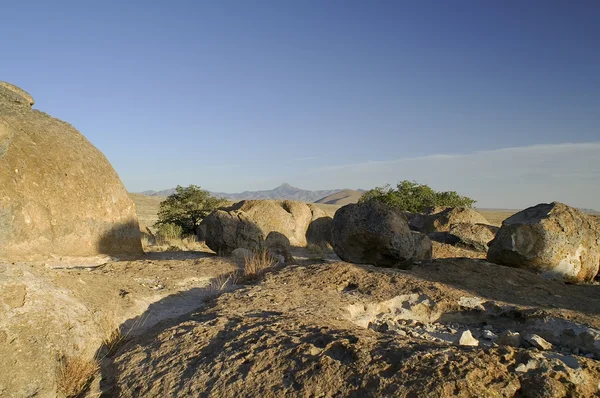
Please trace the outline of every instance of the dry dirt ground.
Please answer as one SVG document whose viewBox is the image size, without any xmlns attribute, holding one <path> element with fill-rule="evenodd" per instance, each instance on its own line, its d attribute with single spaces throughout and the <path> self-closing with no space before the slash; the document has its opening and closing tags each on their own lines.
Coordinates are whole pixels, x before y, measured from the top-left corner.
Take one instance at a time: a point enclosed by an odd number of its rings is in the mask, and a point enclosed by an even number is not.
<svg viewBox="0 0 600 398">
<path fill-rule="evenodd" d="M 409 271 L 383 269 L 340 262 L 293 266 L 268 274 L 259 283 L 242 286 L 209 301 L 201 308 L 177 319 L 162 322 L 129 342 L 102 363 L 100 388 L 106 396 L 137 397 L 173 397 L 196 396 L 232 397 L 427 396 L 536 396 L 540 397 L 591 396 L 598 394 L 600 373 L 600 345 L 595 343 L 600 325 L 600 290 L 594 285 L 571 285 L 542 279 L 533 273 L 470 259 L 443 259 L 419 264 Z M 547 350 L 496 345 L 482 337 L 487 331 L 499 335 L 507 331 L 539 334 L 554 346 Z M 468 328 L 480 342 L 478 347 L 457 345 L 458 336 Z"/>
<path fill-rule="evenodd" d="M 0 397 L 57 397 L 56 376 L 58 369 L 58 358 L 62 355 L 90 360 L 95 356 L 105 340 L 117 331 L 124 335 L 141 332 L 162 319 L 179 316 L 201 306 L 206 297 L 215 293 L 214 278 L 238 269 L 231 259 L 219 258 L 207 253 L 191 252 L 148 253 L 143 259 L 132 261 L 115 261 L 107 258 L 63 259 L 37 263 L 0 263 Z"/>
<path fill-rule="evenodd" d="M 0 288 L 15 294 L 3 295 L 0 316 L 0 397 L 57 397 L 56 378 L 59 354 L 100 359 L 100 367 L 85 397 L 213 397 L 446 396 L 595 396 L 600 380 L 600 290 L 597 285 L 571 285 L 544 279 L 527 271 L 500 266 L 473 259 L 440 259 L 417 264 L 410 270 L 385 269 L 338 262 L 330 252 L 326 261 L 310 259 L 312 253 L 296 248 L 297 264 L 269 272 L 260 280 L 232 285 L 225 283 L 230 272 L 240 269 L 234 260 L 200 252 L 153 252 L 136 261 L 112 261 L 78 265 L 76 261 L 0 265 Z M 519 348 L 494 344 L 485 333 L 498 337 L 507 331 L 538 334 L 554 345 L 546 352 L 524 344 Z M 110 350 L 102 340 L 116 327 L 124 337 Z M 468 328 L 479 342 L 477 347 L 457 345 L 460 337 Z"/>
</svg>

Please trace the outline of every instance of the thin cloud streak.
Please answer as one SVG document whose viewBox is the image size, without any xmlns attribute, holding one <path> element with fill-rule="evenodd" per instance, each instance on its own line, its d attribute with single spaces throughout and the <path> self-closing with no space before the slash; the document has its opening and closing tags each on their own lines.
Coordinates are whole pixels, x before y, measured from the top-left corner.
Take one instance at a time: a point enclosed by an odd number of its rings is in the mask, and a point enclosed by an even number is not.
<svg viewBox="0 0 600 398">
<path fill-rule="evenodd" d="M 359 186 L 370 188 L 388 183 L 394 184 L 405 179 L 426 183 L 439 190 L 454 190 L 477 199 L 479 207 L 524 208 L 538 203 L 558 200 L 574 206 L 600 209 L 600 141 L 589 143 L 570 143 L 507 148 L 479 151 L 468 154 L 439 154 L 383 161 L 370 161 L 350 164 L 327 166 L 315 169 L 310 173 L 314 179 L 335 181 L 335 186 Z"/>
</svg>

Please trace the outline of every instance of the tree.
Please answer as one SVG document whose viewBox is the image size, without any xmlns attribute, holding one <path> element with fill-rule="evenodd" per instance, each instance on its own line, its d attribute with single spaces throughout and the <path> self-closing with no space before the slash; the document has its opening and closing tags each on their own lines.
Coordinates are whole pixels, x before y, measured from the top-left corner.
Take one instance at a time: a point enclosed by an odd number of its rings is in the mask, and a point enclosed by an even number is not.
<svg viewBox="0 0 600 398">
<path fill-rule="evenodd" d="M 411 181 L 404 180 L 398 183 L 395 190 L 388 185 L 381 187 L 377 187 L 366 192 L 358 202 L 365 202 L 371 200 L 378 200 L 390 206 L 398 208 L 404 211 L 415 212 L 424 212 L 427 208 L 436 206 L 453 207 L 471 207 L 476 201 L 468 197 L 459 195 L 456 191 L 450 191 L 438 192 L 426 185 Z"/>
<path fill-rule="evenodd" d="M 191 185 L 186 188 L 177 185 L 176 192 L 168 197 L 165 201 L 161 202 L 158 214 L 158 221 L 154 224 L 157 226 L 168 224 L 179 225 L 182 229 L 182 234 L 192 234 L 197 235 L 200 222 L 211 212 L 224 204 L 226 200 L 211 196 L 209 192 L 195 185 Z"/>
</svg>

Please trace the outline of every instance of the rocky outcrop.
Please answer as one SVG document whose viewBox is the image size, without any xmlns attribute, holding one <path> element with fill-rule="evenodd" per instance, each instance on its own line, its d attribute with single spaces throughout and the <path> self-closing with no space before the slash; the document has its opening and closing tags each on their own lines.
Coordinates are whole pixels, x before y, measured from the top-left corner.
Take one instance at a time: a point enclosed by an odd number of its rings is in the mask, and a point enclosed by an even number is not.
<svg viewBox="0 0 600 398">
<path fill-rule="evenodd" d="M 32 108 L 33 98 L 21 89 L 0 81 L 0 258 L 23 260 L 70 256 L 76 257 L 102 254 L 116 256 L 133 256 L 142 254 L 139 229 L 134 206 L 118 176 L 102 153 L 93 146 L 86 138 L 70 125 Z"/>
<path fill-rule="evenodd" d="M 414 260 L 420 261 L 424 260 L 428 260 L 432 258 L 432 242 L 428 236 L 419 232 L 415 231 L 411 231 L 411 232 L 415 247 L 415 254 L 413 257 Z"/>
<path fill-rule="evenodd" d="M 306 238 L 307 244 L 312 244 L 317 245 L 321 247 L 326 247 L 327 245 L 331 245 L 332 237 L 332 231 L 333 219 L 328 216 L 323 216 L 315 219 L 310 223 L 306 232 Z"/>
<path fill-rule="evenodd" d="M 471 250 L 482 252 L 487 252 L 489 243 L 495 236 L 499 228 L 491 225 L 483 224 L 457 223 L 450 226 L 449 234 L 456 238 L 457 242 L 456 245 Z"/>
<path fill-rule="evenodd" d="M 489 224 L 489 222 L 479 213 L 474 209 L 462 207 L 457 207 L 453 208 L 446 208 L 438 212 L 429 214 L 424 224 L 422 232 L 428 233 L 435 232 L 445 232 L 449 231 L 452 225 L 461 223 L 472 224 Z"/>
<path fill-rule="evenodd" d="M 414 234 L 410 231 L 406 217 L 401 212 L 376 201 L 369 201 L 365 203 L 347 205 L 339 209 L 336 213 L 333 220 L 333 247 L 337 255 L 345 261 L 362 264 L 370 264 L 378 266 L 408 268 L 413 260 L 422 259 L 423 252 L 427 252 L 426 244 L 430 240 L 418 235 L 416 240 Z"/>
<path fill-rule="evenodd" d="M 240 248 L 257 251 L 262 249 L 265 237 L 263 233 L 260 229 L 244 212 L 237 210 L 226 211 L 224 210 L 216 210 L 204 219 L 202 223 L 206 232 L 205 239 L 206 245 L 215 252 L 220 255 L 230 255 L 235 249 Z"/>
<path fill-rule="evenodd" d="M 589 216 L 578 210 L 561 203 L 554 202 L 549 204 L 540 204 L 522 211 L 506 219 L 490 245 L 487 257 L 489 261 L 500 264 L 518 267 L 531 268 L 549 275 L 557 276 L 572 281 L 590 281 L 597 275 L 600 265 L 600 233 L 597 225 Z"/>
<path fill-rule="evenodd" d="M 289 239 L 284 235 L 276 231 L 271 231 L 267 236 L 265 240 L 265 247 L 268 253 L 275 257 L 279 259 L 281 263 L 289 264 L 293 263 L 294 260 L 291 254 L 291 245 Z"/>
<path fill-rule="evenodd" d="M 313 243 L 320 242 L 327 243 L 330 232 L 326 213 L 314 205 L 295 201 L 259 200 L 240 201 L 230 207 L 219 210 L 208 217 L 202 222 L 203 236 L 208 246 L 213 250 L 227 254 L 239 247 L 255 250 L 262 248 L 262 243 L 270 232 L 278 232 L 285 236 L 292 246 L 298 246 L 302 247 L 307 245 L 307 239 Z M 238 225 L 241 221 L 242 225 Z"/>
</svg>

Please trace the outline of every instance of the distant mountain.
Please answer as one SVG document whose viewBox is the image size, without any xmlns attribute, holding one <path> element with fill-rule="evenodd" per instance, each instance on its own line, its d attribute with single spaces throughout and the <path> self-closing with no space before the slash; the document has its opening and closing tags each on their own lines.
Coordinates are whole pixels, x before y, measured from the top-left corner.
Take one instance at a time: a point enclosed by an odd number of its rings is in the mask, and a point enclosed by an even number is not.
<svg viewBox="0 0 600 398">
<path fill-rule="evenodd" d="M 324 197 L 314 202 L 316 203 L 338 205 L 342 206 L 353 203 L 357 203 L 361 196 L 363 195 L 364 191 L 358 190 L 353 190 L 347 189 Z"/>
<path fill-rule="evenodd" d="M 289 184 L 285 183 L 271 190 L 257 191 L 247 191 L 240 193 L 210 192 L 214 196 L 236 201 L 254 199 L 267 199 L 294 200 L 308 202 L 314 202 L 325 197 L 344 191 L 353 191 L 340 189 L 330 190 L 320 190 L 316 191 L 306 190 L 294 187 Z M 141 195 L 150 196 L 169 196 L 175 192 L 175 188 L 159 191 L 152 190 L 140 192 Z"/>
</svg>

